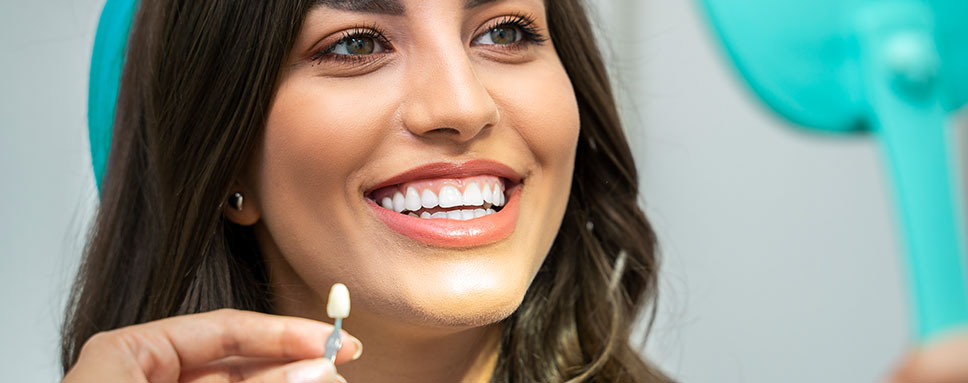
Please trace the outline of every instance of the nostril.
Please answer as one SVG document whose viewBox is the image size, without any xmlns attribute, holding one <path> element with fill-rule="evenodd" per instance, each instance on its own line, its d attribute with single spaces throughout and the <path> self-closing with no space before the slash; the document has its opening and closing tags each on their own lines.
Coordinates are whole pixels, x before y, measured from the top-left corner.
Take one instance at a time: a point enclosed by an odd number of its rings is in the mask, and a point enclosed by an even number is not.
<svg viewBox="0 0 968 383">
<path fill-rule="evenodd" d="M 446 127 L 442 128 L 439 128 L 431 130 L 427 133 L 438 133 L 451 134 L 455 134 L 460 135 L 461 133 L 458 129 Z"/>
</svg>

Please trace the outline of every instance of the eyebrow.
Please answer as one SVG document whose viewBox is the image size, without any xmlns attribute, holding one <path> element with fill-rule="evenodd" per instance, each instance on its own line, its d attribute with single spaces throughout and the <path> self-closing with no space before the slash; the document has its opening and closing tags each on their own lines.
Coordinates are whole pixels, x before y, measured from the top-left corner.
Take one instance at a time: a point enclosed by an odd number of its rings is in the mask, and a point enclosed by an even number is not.
<svg viewBox="0 0 968 383">
<path fill-rule="evenodd" d="M 316 0 L 315 6 L 324 6 L 335 9 L 354 12 L 370 13 L 394 15 L 403 15 L 405 12 L 405 6 L 398 0 Z M 469 9 L 497 1 L 498 0 L 464 0 L 464 8 Z"/>
</svg>

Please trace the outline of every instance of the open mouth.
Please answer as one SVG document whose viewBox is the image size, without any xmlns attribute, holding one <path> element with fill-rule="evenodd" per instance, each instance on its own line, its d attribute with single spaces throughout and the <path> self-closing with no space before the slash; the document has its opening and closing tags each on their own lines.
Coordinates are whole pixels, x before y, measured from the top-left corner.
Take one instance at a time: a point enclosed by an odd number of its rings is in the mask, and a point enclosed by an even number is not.
<svg viewBox="0 0 968 383">
<path fill-rule="evenodd" d="M 515 185 L 509 179 L 492 175 L 477 175 L 468 177 L 418 180 L 379 188 L 366 194 L 366 198 L 371 200 L 383 208 L 404 215 L 430 220 L 445 219 L 466 221 L 491 215 L 501 211 L 508 199 L 507 191 L 513 189 Z"/>
</svg>

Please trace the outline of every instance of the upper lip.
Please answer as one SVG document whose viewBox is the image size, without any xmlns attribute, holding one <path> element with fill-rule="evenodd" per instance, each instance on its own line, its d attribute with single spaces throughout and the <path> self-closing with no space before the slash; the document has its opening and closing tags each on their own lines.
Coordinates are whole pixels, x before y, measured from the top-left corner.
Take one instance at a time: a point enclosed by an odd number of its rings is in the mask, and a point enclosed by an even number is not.
<svg viewBox="0 0 968 383">
<path fill-rule="evenodd" d="M 493 160 L 478 159 L 461 162 L 437 162 L 425 164 L 408 170 L 383 181 L 367 189 L 364 194 L 368 195 L 378 189 L 411 181 L 426 179 L 445 178 L 460 178 L 481 175 L 493 175 L 507 179 L 512 184 L 518 184 L 525 177 L 507 165 Z"/>
</svg>

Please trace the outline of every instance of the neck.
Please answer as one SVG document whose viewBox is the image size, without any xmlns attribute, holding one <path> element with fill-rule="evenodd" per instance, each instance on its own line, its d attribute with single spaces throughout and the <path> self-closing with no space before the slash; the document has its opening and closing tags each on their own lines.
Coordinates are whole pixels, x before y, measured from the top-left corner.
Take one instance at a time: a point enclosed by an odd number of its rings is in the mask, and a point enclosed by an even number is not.
<svg viewBox="0 0 968 383">
<path fill-rule="evenodd" d="M 499 323 L 481 327 L 461 328 L 429 328 L 391 322 L 385 318 L 378 318 L 361 311 L 353 310 L 351 317 L 343 320 L 343 328 L 361 340 L 364 345 L 364 352 L 359 360 L 338 366 L 339 371 L 348 381 L 356 383 L 407 382 L 488 382 L 496 365 L 502 328 Z M 288 299 L 276 301 L 276 310 L 278 314 L 304 317 L 331 322 L 319 313 L 325 313 L 325 306 L 318 304 L 318 300 L 308 296 L 303 299 Z"/>
</svg>

